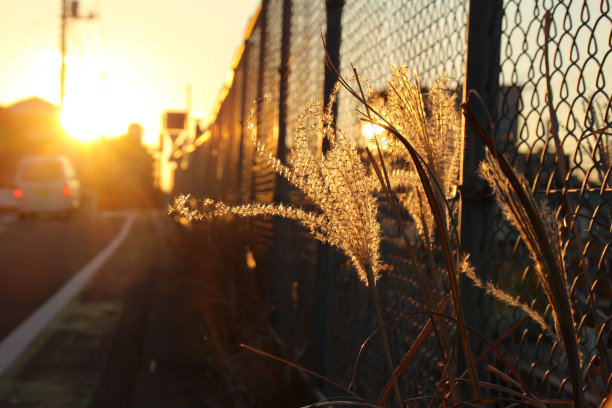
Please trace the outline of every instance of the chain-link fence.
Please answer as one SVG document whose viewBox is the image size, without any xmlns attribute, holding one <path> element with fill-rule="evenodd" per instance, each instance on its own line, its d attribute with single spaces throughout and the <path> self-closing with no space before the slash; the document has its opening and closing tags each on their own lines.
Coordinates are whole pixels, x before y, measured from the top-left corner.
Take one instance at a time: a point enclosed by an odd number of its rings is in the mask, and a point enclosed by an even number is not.
<svg viewBox="0 0 612 408">
<path fill-rule="evenodd" d="M 183 162 L 176 174 L 176 192 L 240 202 L 280 200 L 310 206 L 297 191 L 287 190 L 250 143 L 253 136 L 284 160 L 299 116 L 312 101 L 322 102 L 326 96 L 323 39 L 327 36 L 328 53 L 338 56 L 341 75 L 351 77 L 355 66 L 360 76 L 368 79 L 374 95 L 384 95 L 393 64 L 403 64 L 418 73 L 421 87 L 426 90 L 436 77 L 448 74 L 450 90 L 460 96 L 465 84 L 482 94 L 500 148 L 524 175 L 538 199 L 560 209 L 556 215 L 563 225 L 568 276 L 574 305 L 582 319 L 578 322 L 587 402 L 597 407 L 610 389 L 612 360 L 611 301 L 612 222 L 611 129 L 600 131 L 610 124 L 612 87 L 606 81 L 612 73 L 612 13 L 607 0 L 537 1 L 533 0 L 461 1 L 400 0 L 396 1 L 339 0 L 315 1 L 264 0 L 236 58 L 233 78 L 220 97 L 216 118 L 194 145 L 184 149 Z M 361 344 L 377 327 L 367 291 L 350 266 L 341 256 L 331 257 L 295 224 L 267 218 L 252 219 L 253 244 L 272 309 L 273 323 L 283 338 L 305 351 L 302 363 L 346 386 L 355 378 L 354 391 L 366 398 L 375 398 L 388 380 L 376 337 L 360 351 Z M 553 321 L 523 244 L 487 195 L 464 188 L 469 175 L 474 173 L 483 148 L 468 134 L 466 138 L 461 216 L 463 249 L 472 254 L 480 276 L 501 286 Z M 497 347 L 516 367 L 534 391 L 552 398 L 571 398 L 571 387 L 563 348 L 517 311 L 465 285 L 467 320 L 492 341 L 504 336 Z M 427 310 L 394 218 L 381 199 L 385 271 L 379 286 L 396 364 L 420 332 L 429 317 L 415 312 Z M 433 395 L 444 364 L 433 335 L 401 378 L 402 395 Z M 361 126 L 354 113 L 359 104 L 353 97 L 340 93 L 336 124 L 362 145 Z M 496 382 L 500 378 L 485 372 L 487 365 L 499 368 L 499 360 L 492 357 L 480 363 L 485 380 Z M 551 92 L 548 96 L 545 50 L 548 54 Z M 546 10 L 551 16 L 548 42 L 544 23 Z M 312 139 L 313 148 L 321 152 L 321 140 Z M 328 32 L 341 34 L 331 42 Z"/>
<path fill-rule="evenodd" d="M 504 1 L 501 36 L 501 54 L 499 68 L 499 91 L 494 119 L 497 140 L 514 165 L 523 172 L 537 198 L 545 201 L 553 208 L 561 207 L 556 216 L 565 224 L 567 274 L 577 314 L 584 317 L 578 326 L 585 365 L 584 372 L 591 402 L 596 404 L 605 397 L 600 392 L 609 388 L 610 384 L 602 384 L 596 373 L 602 370 L 610 372 L 610 350 L 612 335 L 609 325 L 610 311 L 611 268 L 610 261 L 612 185 L 605 175 L 610 172 L 610 134 L 590 134 L 610 123 L 612 87 L 604 80 L 612 71 L 610 40 L 612 16 L 609 3 L 605 1 L 542 2 L 522 1 Z M 525 328 L 524 332 L 505 343 L 508 352 L 513 351 L 516 365 L 552 395 L 561 395 L 570 388 L 565 371 L 566 362 L 560 345 L 544 336 L 535 328 Z M 534 286 L 535 274 L 516 235 L 498 217 L 489 256 L 490 270 L 496 273 L 496 279 L 512 287 L 514 294 L 537 305 L 544 305 L 543 296 Z M 488 319 L 491 330 L 503 331 L 518 319 L 516 313 L 498 308 Z M 546 10 L 551 12 L 550 39 L 547 45 L 544 18 Z M 548 52 L 551 92 L 547 99 L 546 51 Z M 554 144 L 557 131 L 560 149 Z"/>
</svg>

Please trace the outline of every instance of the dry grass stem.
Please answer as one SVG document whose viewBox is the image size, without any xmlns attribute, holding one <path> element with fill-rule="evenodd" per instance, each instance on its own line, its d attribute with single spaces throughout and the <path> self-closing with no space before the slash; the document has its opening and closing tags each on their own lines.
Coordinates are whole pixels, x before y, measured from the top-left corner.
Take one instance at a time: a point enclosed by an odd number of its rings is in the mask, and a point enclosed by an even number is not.
<svg viewBox="0 0 612 408">
<path fill-rule="evenodd" d="M 558 340 L 558 337 L 546 322 L 543 316 L 536 312 L 533 308 L 501 289 L 497 286 L 490 282 L 484 282 L 479 278 L 477 277 L 474 269 L 467 258 L 463 262 L 460 271 L 472 281 L 475 286 L 480 288 L 503 303 L 522 310 L 525 314 L 539 325 L 542 330 L 550 335 L 554 340 Z"/>
</svg>

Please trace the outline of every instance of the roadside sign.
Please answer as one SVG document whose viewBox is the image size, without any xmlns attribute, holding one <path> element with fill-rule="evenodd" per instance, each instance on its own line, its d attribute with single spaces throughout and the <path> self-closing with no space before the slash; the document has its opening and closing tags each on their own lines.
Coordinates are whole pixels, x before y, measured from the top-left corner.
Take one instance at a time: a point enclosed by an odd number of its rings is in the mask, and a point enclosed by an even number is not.
<svg viewBox="0 0 612 408">
<path fill-rule="evenodd" d="M 169 130 L 169 134 L 171 130 L 186 130 L 186 125 L 187 113 L 183 111 L 166 111 L 164 114 L 164 129 Z"/>
</svg>

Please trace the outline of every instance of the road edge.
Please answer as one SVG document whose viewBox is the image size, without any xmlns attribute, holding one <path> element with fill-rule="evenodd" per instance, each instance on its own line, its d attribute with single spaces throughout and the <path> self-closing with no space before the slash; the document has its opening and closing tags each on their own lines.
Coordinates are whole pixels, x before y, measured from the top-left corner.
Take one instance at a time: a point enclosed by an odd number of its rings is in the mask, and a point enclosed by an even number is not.
<svg viewBox="0 0 612 408">
<path fill-rule="evenodd" d="M 101 251 L 72 277 L 69 281 L 7 336 L 0 343 L 0 379 L 8 368 L 18 359 L 40 332 L 44 330 L 53 319 L 68 303 L 117 250 L 128 235 L 136 217 L 136 212 L 130 212 L 123 224 L 119 232 L 105 248 Z"/>
</svg>

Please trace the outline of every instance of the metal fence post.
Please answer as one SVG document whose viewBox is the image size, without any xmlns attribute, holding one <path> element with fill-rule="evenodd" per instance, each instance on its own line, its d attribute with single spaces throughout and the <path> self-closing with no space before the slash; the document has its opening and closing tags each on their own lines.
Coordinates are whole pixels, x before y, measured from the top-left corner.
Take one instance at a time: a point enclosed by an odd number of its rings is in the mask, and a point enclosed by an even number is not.
<svg viewBox="0 0 612 408">
<path fill-rule="evenodd" d="M 314 288 L 313 325 L 312 342 L 310 358 L 312 370 L 323 375 L 326 371 L 327 350 L 328 314 L 327 306 L 331 281 L 330 277 L 334 266 L 334 250 L 331 246 L 319 243 L 317 247 L 317 257 Z M 340 70 L 340 48 L 342 36 L 342 30 L 341 23 L 344 0 L 326 0 L 326 33 L 325 38 L 329 60 Z M 329 103 L 331 95 L 337 79 L 334 74 L 325 65 L 324 88 L 324 97 L 325 107 Z M 329 141 L 325 139 L 322 142 L 322 155 L 330 149 Z M 332 108 L 335 122 L 337 115 L 337 101 Z"/>
<path fill-rule="evenodd" d="M 240 99 L 241 105 L 239 110 L 240 114 L 240 131 L 238 159 L 237 180 L 237 198 L 238 202 L 243 202 L 244 198 L 243 186 L 244 150 L 245 138 L 249 138 L 248 133 L 245 129 L 247 125 L 246 114 L 246 100 L 248 81 L 250 80 L 249 69 L 249 57 L 250 49 L 246 37 L 244 40 L 244 50 L 239 64 L 242 74 L 242 81 L 240 85 L 240 91 L 241 95 Z"/>
<path fill-rule="evenodd" d="M 286 144 L 287 122 L 287 112 L 289 79 L 289 65 L 291 36 L 292 0 L 283 0 L 282 31 L 282 36 L 280 62 L 279 72 L 280 76 L 279 89 L 278 138 L 276 155 L 279 160 L 286 164 L 287 148 Z M 285 179 L 277 174 L 276 179 L 275 192 L 274 194 L 276 202 L 283 202 L 288 200 L 288 185 Z"/>
<path fill-rule="evenodd" d="M 340 71 L 340 48 L 342 36 L 342 28 L 341 24 L 342 16 L 342 11 L 344 4 L 344 0 L 326 0 L 326 10 L 327 14 L 325 39 L 327 47 L 328 55 L 330 62 Z M 325 107 L 329 103 L 330 97 L 337 80 L 334 74 L 325 65 L 324 86 L 324 97 Z M 322 153 L 325 154 L 329 149 L 329 141 L 325 139 L 322 142 Z M 333 104 L 332 113 L 335 121 L 337 116 L 338 106 L 337 101 Z"/>
<path fill-rule="evenodd" d="M 276 216 L 273 221 L 273 241 L 271 251 L 272 255 L 267 278 L 271 304 L 277 306 L 271 313 L 272 324 L 281 338 L 288 341 L 292 332 L 292 310 L 289 306 L 292 302 L 292 287 L 294 275 L 290 263 L 290 255 L 288 249 L 289 243 L 295 233 L 295 225 L 292 221 Z M 279 73 L 278 134 L 276 156 L 281 162 L 286 163 L 287 155 L 286 137 L 287 129 L 287 111 L 289 80 L 289 66 L 291 35 L 291 23 L 292 13 L 291 0 L 283 0 L 282 7 L 282 31 Z M 277 203 L 289 203 L 289 184 L 282 176 L 276 174 L 273 201 Z"/>
<path fill-rule="evenodd" d="M 259 22 L 258 22 L 260 33 L 259 55 L 257 85 L 257 99 L 259 102 L 263 98 L 264 92 L 264 76 L 265 62 L 266 38 L 267 16 L 269 5 L 269 0 L 262 0 L 261 10 L 259 16 Z M 260 136 L 263 121 L 262 114 L 262 108 L 261 103 L 257 103 L 256 108 L 256 128 L 257 136 Z M 256 196 L 255 173 L 254 170 L 251 174 L 251 184 L 250 201 L 255 201 Z"/>
<path fill-rule="evenodd" d="M 469 17 L 467 31 L 467 52 L 465 78 L 463 90 L 463 101 L 469 90 L 476 90 L 485 102 L 485 107 L 473 103 L 471 107 L 481 123 L 488 124 L 486 109 L 495 116 L 500 62 L 501 19 L 503 11 L 502 0 L 471 0 L 469 4 Z M 466 124 L 464 128 L 465 132 L 465 148 L 460 183 L 461 201 L 460 224 L 461 249 L 464 254 L 468 254 L 478 276 L 485 277 L 487 256 L 491 243 L 491 230 L 494 225 L 494 202 L 487 192 L 486 184 L 477 174 L 479 164 L 485 157 L 484 147 L 475 131 Z M 468 279 L 461 277 L 462 304 L 466 323 L 482 332 L 485 328 L 485 314 L 478 302 L 482 297 L 481 291 L 477 290 Z M 460 373 L 465 366 L 465 356 L 460 353 L 458 362 Z M 472 350 L 477 351 L 477 344 L 472 336 Z"/>
</svg>

